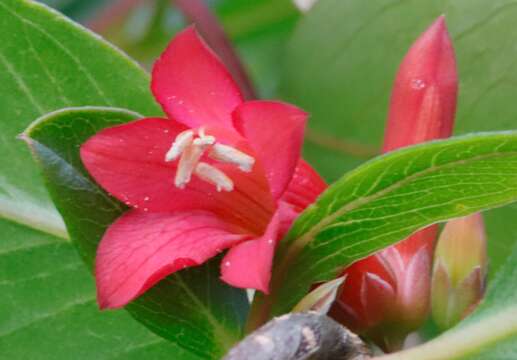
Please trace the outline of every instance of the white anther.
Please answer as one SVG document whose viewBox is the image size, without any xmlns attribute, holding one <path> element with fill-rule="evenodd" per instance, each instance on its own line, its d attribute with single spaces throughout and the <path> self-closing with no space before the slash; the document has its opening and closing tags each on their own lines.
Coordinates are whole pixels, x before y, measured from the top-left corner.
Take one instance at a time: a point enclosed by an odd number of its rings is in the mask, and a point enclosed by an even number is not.
<svg viewBox="0 0 517 360">
<path fill-rule="evenodd" d="M 199 162 L 195 169 L 195 173 L 200 179 L 210 183 L 214 184 L 219 192 L 222 190 L 229 192 L 233 190 L 234 185 L 232 180 L 224 173 L 220 170 L 208 164 L 203 162 Z"/>
<path fill-rule="evenodd" d="M 168 162 L 175 160 L 185 151 L 185 149 L 191 145 L 193 139 L 194 133 L 192 130 L 187 130 L 178 134 L 175 139 L 171 147 L 168 151 L 165 156 L 165 161 Z"/>
<path fill-rule="evenodd" d="M 255 162 L 254 158 L 230 146 L 222 144 L 217 143 L 210 149 L 209 156 L 214 159 L 223 162 L 234 164 L 238 166 L 240 170 L 246 172 L 250 172 Z"/>
<path fill-rule="evenodd" d="M 204 147 L 198 145 L 192 144 L 185 148 L 179 161 L 176 173 L 175 180 L 175 186 L 179 188 L 184 188 L 187 183 L 190 182 L 191 176 L 195 169 L 204 151 Z"/>
</svg>

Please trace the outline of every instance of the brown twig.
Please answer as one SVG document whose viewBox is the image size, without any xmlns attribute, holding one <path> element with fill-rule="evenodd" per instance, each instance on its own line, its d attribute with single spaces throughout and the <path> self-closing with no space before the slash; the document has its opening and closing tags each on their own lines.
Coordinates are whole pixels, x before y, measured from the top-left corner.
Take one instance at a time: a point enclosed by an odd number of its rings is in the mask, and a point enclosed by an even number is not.
<svg viewBox="0 0 517 360">
<path fill-rule="evenodd" d="M 246 99 L 252 99 L 256 97 L 256 93 L 244 67 L 241 62 L 229 39 L 224 31 L 217 18 L 208 7 L 203 0 L 172 0 L 187 19 L 196 24 L 197 29 L 210 46 L 219 56 L 229 70 L 242 91 Z"/>
<path fill-rule="evenodd" d="M 305 313 L 291 313 L 272 320 L 248 336 L 234 347 L 223 359 L 224 360 L 323 360 L 365 360 L 370 359 L 371 354 L 366 346 L 358 336 L 325 315 L 313 312 Z"/>
</svg>

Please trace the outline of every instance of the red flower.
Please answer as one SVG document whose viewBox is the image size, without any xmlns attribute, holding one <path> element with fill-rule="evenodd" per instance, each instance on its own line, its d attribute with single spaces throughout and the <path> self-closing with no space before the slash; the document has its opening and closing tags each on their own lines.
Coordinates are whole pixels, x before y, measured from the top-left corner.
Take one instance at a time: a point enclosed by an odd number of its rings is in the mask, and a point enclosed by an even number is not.
<svg viewBox="0 0 517 360">
<path fill-rule="evenodd" d="M 405 240 L 374 255 L 353 264 L 344 271 L 347 277 L 338 300 L 331 311 L 332 315 L 343 323 L 359 333 L 367 335 L 385 350 L 399 349 L 407 334 L 421 326 L 429 311 L 430 276 L 432 261 L 432 254 L 438 228 L 434 225 L 416 233 Z M 387 152 L 398 148 L 434 139 L 449 137 L 453 128 L 457 94 L 457 78 L 454 51 L 446 27 L 444 18 L 440 17 L 413 45 L 401 64 L 396 78 L 392 95 L 383 151 Z"/>
<path fill-rule="evenodd" d="M 326 186 L 314 170 L 299 157 L 307 115 L 302 110 L 285 103 L 269 101 L 244 101 L 240 91 L 218 58 L 200 39 L 192 26 L 178 34 L 153 67 L 151 89 L 169 119 L 147 118 L 103 130 L 88 140 L 81 148 L 81 158 L 88 171 L 108 193 L 129 205 L 131 209 L 114 222 L 105 233 L 98 248 L 95 271 L 100 308 L 115 308 L 123 306 L 169 274 L 187 267 L 201 264 L 224 250 L 229 249 L 221 264 L 222 279 L 233 286 L 268 291 L 272 259 L 276 243 L 300 211 L 313 201 Z"/>
</svg>

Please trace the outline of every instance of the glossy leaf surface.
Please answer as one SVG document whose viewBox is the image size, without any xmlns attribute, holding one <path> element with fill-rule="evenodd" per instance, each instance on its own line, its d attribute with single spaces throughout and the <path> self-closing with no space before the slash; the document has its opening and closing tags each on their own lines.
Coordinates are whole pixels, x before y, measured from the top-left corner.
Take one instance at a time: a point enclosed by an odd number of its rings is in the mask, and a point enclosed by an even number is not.
<svg viewBox="0 0 517 360">
<path fill-rule="evenodd" d="M 70 242 L 56 237 L 39 232 L 5 220 L 0 220 L 0 232 L 2 236 L 0 243 L 0 333 L 0 354 L 7 359 L 53 360 L 74 358 L 79 359 L 139 359 L 143 358 L 162 359 L 169 359 L 173 356 L 183 360 L 196 360 L 200 358 L 190 354 L 176 345 L 152 333 L 133 319 L 124 311 L 99 313 L 95 300 L 95 291 L 92 278 Z"/>
<path fill-rule="evenodd" d="M 510 203 L 517 200 L 517 132 L 502 132 L 467 136 L 410 147 L 381 156 L 355 169 L 334 184 L 310 207 L 300 216 L 283 242 L 277 257 L 273 286 L 275 290 L 273 310 L 274 314 L 286 312 L 301 299 L 311 285 L 334 278 L 343 267 L 380 249 L 403 239 L 415 231 L 433 223 Z"/>
</svg>

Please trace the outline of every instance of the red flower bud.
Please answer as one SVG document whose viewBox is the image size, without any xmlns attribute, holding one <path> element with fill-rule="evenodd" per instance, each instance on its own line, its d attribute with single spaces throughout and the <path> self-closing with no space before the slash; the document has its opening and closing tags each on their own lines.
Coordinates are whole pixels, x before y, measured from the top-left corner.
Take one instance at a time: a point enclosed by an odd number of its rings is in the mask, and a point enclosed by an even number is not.
<svg viewBox="0 0 517 360">
<path fill-rule="evenodd" d="M 389 115 L 385 132 L 384 152 L 427 141 L 451 136 L 454 123 L 457 95 L 457 76 L 454 50 L 442 15 L 421 36 L 412 46 L 400 65 L 392 92 Z"/>
<path fill-rule="evenodd" d="M 387 352 L 399 349 L 409 333 L 419 328 L 429 313 L 430 277 L 433 247 L 437 232 L 437 226 L 432 226 L 414 234 L 405 240 L 374 255 L 354 263 L 342 273 L 347 276 L 340 297 L 331 310 L 331 315 L 356 332 L 369 337 Z M 422 142 L 450 136 L 453 128 L 457 93 L 457 78 L 454 51 L 447 30 L 444 18 L 440 16 L 413 45 L 400 66 L 393 89 L 385 137 L 384 152 Z"/>
</svg>

